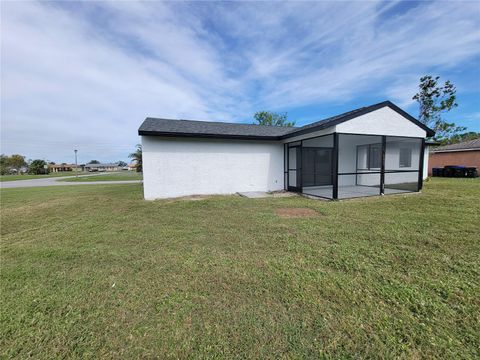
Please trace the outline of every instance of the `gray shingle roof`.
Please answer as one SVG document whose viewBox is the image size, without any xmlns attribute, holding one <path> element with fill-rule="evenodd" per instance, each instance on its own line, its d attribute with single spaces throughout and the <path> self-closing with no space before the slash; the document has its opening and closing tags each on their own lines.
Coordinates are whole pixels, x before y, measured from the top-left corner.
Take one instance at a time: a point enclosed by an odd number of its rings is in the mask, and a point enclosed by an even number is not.
<svg viewBox="0 0 480 360">
<path fill-rule="evenodd" d="M 432 150 L 432 152 L 446 152 L 450 151 L 471 150 L 476 150 L 476 149 L 480 150 L 480 138 L 464 142 L 437 147 Z"/>
<path fill-rule="evenodd" d="M 271 139 L 275 139 L 292 131 L 293 128 L 273 126 L 264 126 L 252 124 L 244 124 L 220 122 L 195 121 L 191 120 L 177 120 L 157 118 L 147 118 L 142 124 L 139 129 L 139 135 L 179 135 L 177 136 L 195 135 L 207 137 L 229 137 L 233 138 L 238 137 L 247 137 Z"/>
<path fill-rule="evenodd" d="M 186 120 L 177 120 L 157 118 L 147 118 L 142 124 L 139 129 L 139 135 L 164 136 L 181 136 L 204 137 L 230 138 L 278 140 L 311 132 L 327 128 L 386 106 L 389 107 L 422 128 L 427 132 L 427 136 L 433 136 L 434 132 L 430 129 L 389 101 L 384 102 L 361 108 L 328 118 L 300 127 L 291 127 L 263 126 L 252 124 L 245 124 L 218 122 L 213 122 Z"/>
</svg>

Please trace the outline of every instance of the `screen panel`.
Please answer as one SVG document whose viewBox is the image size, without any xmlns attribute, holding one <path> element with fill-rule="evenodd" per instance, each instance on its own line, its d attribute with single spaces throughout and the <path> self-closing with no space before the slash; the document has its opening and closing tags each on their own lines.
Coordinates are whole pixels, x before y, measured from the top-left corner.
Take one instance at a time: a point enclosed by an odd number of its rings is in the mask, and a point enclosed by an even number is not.
<svg viewBox="0 0 480 360">
<path fill-rule="evenodd" d="M 302 150 L 302 186 L 315 186 L 332 185 L 332 149 L 320 148 L 308 148 L 304 147 Z"/>
<path fill-rule="evenodd" d="M 408 192 L 414 192 L 418 191 L 418 172 L 391 172 L 385 174 L 385 194 L 390 194 Z"/>
<path fill-rule="evenodd" d="M 380 195 L 380 173 L 363 173 L 361 174 L 339 175 L 338 178 L 338 199 L 342 199 Z"/>
<path fill-rule="evenodd" d="M 386 137 L 385 158 L 385 180 L 384 184 L 385 189 L 384 194 L 391 194 L 419 191 L 419 176 L 422 151 L 422 139 L 415 138 L 395 137 Z"/>
<path fill-rule="evenodd" d="M 301 167 L 302 173 L 301 179 L 302 183 L 302 193 L 309 195 L 332 199 L 333 195 L 333 134 L 313 138 L 302 141 L 302 163 Z"/>
<path fill-rule="evenodd" d="M 380 172 L 381 168 L 382 137 L 380 136 L 361 135 L 339 134 L 338 153 L 338 174 L 354 174 L 358 172 Z"/>
<path fill-rule="evenodd" d="M 385 171 L 419 171 L 420 160 L 422 144 L 422 139 L 394 137 L 386 137 L 385 162 Z"/>
<path fill-rule="evenodd" d="M 292 146 L 292 144 L 289 144 L 288 149 L 288 189 L 294 191 L 298 191 L 301 186 L 301 178 L 300 180 L 301 173 L 300 169 L 301 165 L 301 146 Z"/>
</svg>

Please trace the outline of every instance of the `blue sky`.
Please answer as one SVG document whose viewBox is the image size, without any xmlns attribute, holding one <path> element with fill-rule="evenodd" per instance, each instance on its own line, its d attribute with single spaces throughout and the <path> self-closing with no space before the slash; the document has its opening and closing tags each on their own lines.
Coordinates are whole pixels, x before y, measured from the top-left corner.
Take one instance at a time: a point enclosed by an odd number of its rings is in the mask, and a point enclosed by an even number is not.
<svg viewBox="0 0 480 360">
<path fill-rule="evenodd" d="M 420 76 L 427 74 L 440 75 L 442 80 L 451 80 L 457 87 L 459 107 L 446 115 L 446 119 L 467 127 L 472 131 L 480 131 L 480 2 L 474 2 L 244 2 L 88 2 L 2 2 L 1 27 L 2 52 L 1 99 L 1 153 L 21 153 L 30 158 L 43 158 L 58 162 L 73 162 L 73 149 L 78 148 L 80 162 L 96 159 L 103 161 L 124 160 L 138 142 L 137 129 L 146 116 L 251 123 L 254 112 L 261 110 L 285 112 L 300 125 L 356 108 L 389 99 L 415 116 L 418 108 L 410 98 L 415 94 Z"/>
</svg>

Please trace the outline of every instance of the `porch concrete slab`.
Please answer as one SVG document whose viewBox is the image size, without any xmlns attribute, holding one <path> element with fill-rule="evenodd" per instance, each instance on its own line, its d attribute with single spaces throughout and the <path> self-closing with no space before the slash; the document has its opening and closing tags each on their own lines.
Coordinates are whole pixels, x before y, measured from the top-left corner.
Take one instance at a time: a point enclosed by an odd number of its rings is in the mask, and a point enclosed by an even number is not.
<svg viewBox="0 0 480 360">
<path fill-rule="evenodd" d="M 272 196 L 268 193 L 266 192 L 254 191 L 252 192 L 239 192 L 238 194 L 243 197 L 250 198 L 264 198 Z"/>
<path fill-rule="evenodd" d="M 271 195 L 272 197 L 277 198 L 289 197 L 298 196 L 298 193 L 285 191 L 275 191 L 277 192 L 272 192 Z"/>
</svg>

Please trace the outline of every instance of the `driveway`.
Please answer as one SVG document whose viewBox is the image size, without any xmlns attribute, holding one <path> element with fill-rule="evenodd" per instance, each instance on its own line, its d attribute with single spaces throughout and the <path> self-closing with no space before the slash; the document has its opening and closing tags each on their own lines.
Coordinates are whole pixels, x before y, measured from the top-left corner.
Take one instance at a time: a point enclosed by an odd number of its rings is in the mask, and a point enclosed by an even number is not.
<svg viewBox="0 0 480 360">
<path fill-rule="evenodd" d="M 63 186 L 86 185 L 113 184 L 122 184 L 141 183 L 143 180 L 134 180 L 112 181 L 100 181 L 76 182 L 72 182 L 58 181 L 64 179 L 72 178 L 72 176 L 65 176 L 63 177 L 57 177 L 37 179 L 10 181 L 0 182 L 0 188 L 14 188 L 33 187 L 56 186 Z M 88 175 L 81 175 L 78 177 L 87 177 L 96 176 L 101 177 L 104 173 L 100 174 Z"/>
</svg>

